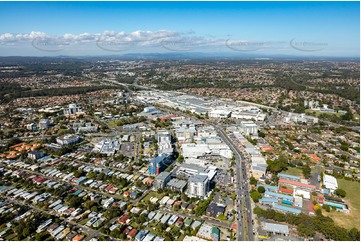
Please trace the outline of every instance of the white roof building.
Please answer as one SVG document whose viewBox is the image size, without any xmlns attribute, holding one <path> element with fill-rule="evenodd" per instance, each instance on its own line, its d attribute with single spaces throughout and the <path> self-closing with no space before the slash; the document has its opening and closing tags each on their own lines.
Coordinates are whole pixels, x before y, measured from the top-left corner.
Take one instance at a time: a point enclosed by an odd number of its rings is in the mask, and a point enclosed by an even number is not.
<svg viewBox="0 0 361 242">
<path fill-rule="evenodd" d="M 198 144 L 188 143 L 186 144 L 182 144 L 182 152 L 184 157 L 186 158 L 190 157 L 195 158 L 206 155 L 211 153 L 211 151 L 209 148 L 208 144 Z"/>
<path fill-rule="evenodd" d="M 240 125 L 240 129 L 243 134 L 248 135 L 258 135 L 258 127 L 254 122 L 250 121 L 241 121 Z"/>
<path fill-rule="evenodd" d="M 270 232 L 274 234 L 283 234 L 288 235 L 289 233 L 289 229 L 287 225 L 272 223 L 267 223 L 266 221 L 264 228 L 265 231 Z"/>
<path fill-rule="evenodd" d="M 323 183 L 326 187 L 328 189 L 332 192 L 333 192 L 338 188 L 338 184 L 336 178 L 332 176 L 328 175 L 325 174 L 323 179 Z"/>
<path fill-rule="evenodd" d="M 209 117 L 214 118 L 227 118 L 231 116 L 231 111 L 227 110 L 218 109 L 214 110 L 213 109 L 210 113 L 209 111 Z"/>
</svg>

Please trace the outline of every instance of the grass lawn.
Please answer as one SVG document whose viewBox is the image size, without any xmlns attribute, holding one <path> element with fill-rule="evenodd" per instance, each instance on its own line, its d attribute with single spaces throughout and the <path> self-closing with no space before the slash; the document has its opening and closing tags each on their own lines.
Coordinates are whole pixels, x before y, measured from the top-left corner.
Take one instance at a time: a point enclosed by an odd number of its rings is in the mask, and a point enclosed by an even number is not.
<svg viewBox="0 0 361 242">
<path fill-rule="evenodd" d="M 6 224 L 2 224 L 4 225 L 0 227 L 0 232 L 2 232 L 7 229 L 8 229 L 6 226 Z"/>
<path fill-rule="evenodd" d="M 185 233 L 183 235 L 182 233 L 178 239 L 177 237 L 177 241 L 183 241 L 186 235 Z"/>
<path fill-rule="evenodd" d="M 90 218 L 86 218 L 82 220 L 79 222 L 79 224 L 84 225 L 90 220 Z"/>
<path fill-rule="evenodd" d="M 115 121 L 111 121 L 107 123 L 110 128 L 113 128 L 118 127 L 117 122 Z"/>
<path fill-rule="evenodd" d="M 134 228 L 138 228 L 139 226 L 140 225 L 135 222 L 131 222 L 133 223 L 130 223 L 130 226 Z"/>
<path fill-rule="evenodd" d="M 303 179 L 304 177 L 301 169 L 300 168 L 292 167 L 288 167 L 288 169 L 289 170 L 280 172 L 286 174 L 291 175 L 298 176 Z"/>
<path fill-rule="evenodd" d="M 145 202 L 149 201 L 152 197 L 158 197 L 156 198 L 161 199 L 163 198 L 163 194 L 157 193 L 159 192 L 152 191 L 150 192 L 144 197 L 142 201 Z"/>
<path fill-rule="evenodd" d="M 5 240 L 9 241 L 12 240 L 19 240 L 17 238 L 17 234 L 13 233 L 11 234 L 9 234 L 9 235 L 5 237 Z"/>
<path fill-rule="evenodd" d="M 322 213 L 326 215 L 327 215 L 333 219 L 336 223 L 337 224 L 345 228 L 350 229 L 354 227 L 358 228 L 359 230 L 360 218 L 360 183 L 343 179 L 337 179 L 339 188 L 340 188 L 346 191 L 346 196 L 344 199 L 351 209 L 350 213 L 348 214 L 342 212 L 332 211 L 332 209 L 330 213 Z"/>
<path fill-rule="evenodd" d="M 321 115 L 319 114 L 325 114 L 331 116 L 337 116 L 339 117 L 343 115 L 342 113 L 331 113 L 318 111 L 316 110 L 307 109 L 306 108 L 305 113 L 311 115 L 318 117 Z"/>
<path fill-rule="evenodd" d="M 158 222 L 156 221 L 151 221 L 148 225 L 148 227 L 153 228 L 157 226 Z"/>
</svg>

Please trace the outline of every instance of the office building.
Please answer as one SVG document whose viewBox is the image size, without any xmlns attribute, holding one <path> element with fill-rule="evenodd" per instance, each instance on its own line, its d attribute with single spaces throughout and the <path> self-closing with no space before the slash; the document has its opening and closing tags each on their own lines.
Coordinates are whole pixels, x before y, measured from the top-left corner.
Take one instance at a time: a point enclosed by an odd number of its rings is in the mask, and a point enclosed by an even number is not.
<svg viewBox="0 0 361 242">
<path fill-rule="evenodd" d="M 158 153 L 160 154 L 165 153 L 169 154 L 173 153 L 173 150 L 171 142 L 171 132 L 167 130 L 160 130 L 162 131 L 157 131 L 156 136 L 158 147 Z"/>
<path fill-rule="evenodd" d="M 72 134 L 65 134 L 67 135 L 63 135 L 57 138 L 56 139 L 57 143 L 63 146 L 66 145 L 74 144 L 79 142 L 80 140 L 79 136 Z"/>
<path fill-rule="evenodd" d="M 172 163 L 171 156 L 170 156 L 167 154 L 162 154 L 150 160 L 149 167 L 148 165 L 148 170 L 151 174 L 156 175 L 157 175 L 163 171 Z"/>
<path fill-rule="evenodd" d="M 74 104 L 69 104 L 68 108 L 64 108 L 64 115 L 74 115 L 83 113 L 82 109 L 75 104 L 73 103 Z"/>
<path fill-rule="evenodd" d="M 168 188 L 166 189 L 174 190 L 180 192 L 184 192 L 185 189 L 187 185 L 187 182 L 183 180 L 181 180 L 174 178 L 175 179 L 171 179 L 166 186 Z"/>
<path fill-rule="evenodd" d="M 153 184 L 156 189 L 164 189 L 167 184 L 171 179 L 171 174 L 168 172 L 161 172 L 160 174 L 155 177 L 154 182 Z"/>
<path fill-rule="evenodd" d="M 188 183 L 188 195 L 191 197 L 205 197 L 209 191 L 209 180 L 207 175 L 193 175 L 189 178 Z"/>
<path fill-rule="evenodd" d="M 258 135 L 258 129 L 257 125 L 254 122 L 250 121 L 241 121 L 240 126 L 240 131 L 245 135 Z"/>
<path fill-rule="evenodd" d="M 39 129 L 42 130 L 48 129 L 50 125 L 50 123 L 49 119 L 41 119 L 39 122 Z"/>
</svg>

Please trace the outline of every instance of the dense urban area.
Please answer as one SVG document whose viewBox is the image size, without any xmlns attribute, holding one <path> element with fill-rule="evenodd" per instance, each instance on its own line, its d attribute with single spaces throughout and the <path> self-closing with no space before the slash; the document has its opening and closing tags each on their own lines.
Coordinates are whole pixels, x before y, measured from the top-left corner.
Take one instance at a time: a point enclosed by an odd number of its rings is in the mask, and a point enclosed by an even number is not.
<svg viewBox="0 0 361 242">
<path fill-rule="evenodd" d="M 184 241 L 331 240 L 360 241 L 360 76 L 359 60 L 347 59 L 285 59 L 259 58 L 247 59 L 146 57 L 129 55 L 121 58 L 111 57 L 0 57 L 0 240 L 77 241 L 83 240 Z"/>
</svg>

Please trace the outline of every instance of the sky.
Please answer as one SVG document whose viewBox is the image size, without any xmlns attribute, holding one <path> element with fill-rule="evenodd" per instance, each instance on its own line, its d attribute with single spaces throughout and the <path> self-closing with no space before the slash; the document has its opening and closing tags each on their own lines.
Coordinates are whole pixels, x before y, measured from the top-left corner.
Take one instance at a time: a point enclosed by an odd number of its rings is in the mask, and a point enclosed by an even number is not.
<svg viewBox="0 0 361 242">
<path fill-rule="evenodd" d="M 359 57 L 360 47 L 360 2 L 0 2 L 0 56 L 37 56 L 70 55 L 120 55 L 128 53 L 160 53 L 191 52 L 271 55 L 326 56 Z"/>
</svg>

